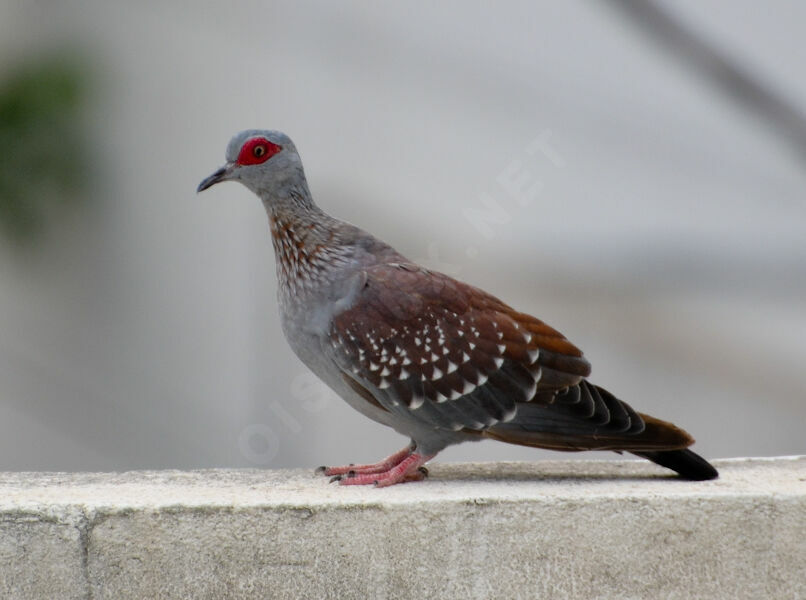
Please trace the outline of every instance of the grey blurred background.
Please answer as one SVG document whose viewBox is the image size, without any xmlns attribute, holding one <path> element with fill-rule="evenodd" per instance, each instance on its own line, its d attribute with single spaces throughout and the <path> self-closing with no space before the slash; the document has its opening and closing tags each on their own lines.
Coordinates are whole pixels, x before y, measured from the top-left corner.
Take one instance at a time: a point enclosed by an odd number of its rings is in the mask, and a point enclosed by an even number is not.
<svg viewBox="0 0 806 600">
<path fill-rule="evenodd" d="M 221 164 L 229 136 L 246 127 L 275 128 L 291 134 L 303 156 L 312 191 L 323 209 L 372 231 L 410 257 L 478 285 L 557 327 L 586 352 L 594 365 L 593 379 L 643 411 L 673 420 L 695 434 L 700 452 L 711 457 L 804 453 L 806 326 L 806 148 L 802 111 L 806 104 L 806 4 L 793 0 L 636 3 L 627 0 L 551 2 L 339 3 L 31 1 L 0 1 L 0 470 L 113 470 L 168 467 L 309 466 L 376 459 L 402 446 L 406 440 L 356 414 L 309 376 L 282 339 L 275 300 L 274 262 L 265 215 L 259 201 L 238 185 L 223 185 L 197 197 L 196 184 Z M 550 454 L 491 442 L 448 449 L 438 460 L 537 459 Z"/>
</svg>

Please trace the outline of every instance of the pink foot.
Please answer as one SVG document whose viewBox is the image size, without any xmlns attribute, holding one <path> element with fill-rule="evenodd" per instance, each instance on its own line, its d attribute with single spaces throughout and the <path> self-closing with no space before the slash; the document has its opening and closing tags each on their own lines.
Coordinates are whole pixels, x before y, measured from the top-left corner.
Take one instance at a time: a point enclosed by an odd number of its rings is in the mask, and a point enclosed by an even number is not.
<svg viewBox="0 0 806 600">
<path fill-rule="evenodd" d="M 378 487 L 384 487 L 395 484 L 412 481 L 419 481 L 425 478 L 427 471 L 423 465 L 434 456 L 411 453 L 407 457 L 391 468 L 382 472 L 370 472 L 342 475 L 338 477 L 339 485 L 374 485 Z"/>
<path fill-rule="evenodd" d="M 315 472 L 330 476 L 381 473 L 388 471 L 399 464 L 407 458 L 414 452 L 415 446 L 411 443 L 409 446 L 387 457 L 381 461 L 375 464 L 351 465 L 331 467 L 321 466 Z"/>
</svg>

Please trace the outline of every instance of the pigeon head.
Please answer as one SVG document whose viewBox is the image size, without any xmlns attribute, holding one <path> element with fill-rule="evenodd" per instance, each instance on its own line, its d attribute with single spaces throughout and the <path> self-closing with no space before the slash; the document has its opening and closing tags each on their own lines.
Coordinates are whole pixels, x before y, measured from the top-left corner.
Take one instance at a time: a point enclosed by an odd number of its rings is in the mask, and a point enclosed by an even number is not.
<svg viewBox="0 0 806 600">
<path fill-rule="evenodd" d="M 201 182 L 196 191 L 201 192 L 222 181 L 238 181 L 260 196 L 278 192 L 304 178 L 302 164 L 295 146 L 288 136 L 281 132 L 268 130 L 248 130 L 236 134 L 229 143 L 226 152 L 226 164 Z"/>
</svg>

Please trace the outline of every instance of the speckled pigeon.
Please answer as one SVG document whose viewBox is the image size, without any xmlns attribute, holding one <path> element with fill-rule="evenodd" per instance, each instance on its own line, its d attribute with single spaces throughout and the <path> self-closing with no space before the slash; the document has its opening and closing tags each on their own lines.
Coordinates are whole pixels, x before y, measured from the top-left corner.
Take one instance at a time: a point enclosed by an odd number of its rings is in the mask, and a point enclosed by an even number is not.
<svg viewBox="0 0 806 600">
<path fill-rule="evenodd" d="M 636 411 L 604 389 L 587 381 L 591 367 L 581 351 L 561 334 L 535 317 L 519 312 L 483 290 L 415 264 L 387 244 L 355 226 L 329 216 L 313 202 L 296 147 L 283 132 L 249 130 L 237 134 L 228 145 L 225 165 L 199 184 L 198 192 L 224 181 L 239 181 L 261 198 L 268 214 L 279 282 L 278 297 L 284 333 L 293 351 L 312 371 L 360 413 L 412 439 L 407 447 L 375 464 L 322 467 L 318 470 L 345 485 L 388 485 L 425 478 L 425 463 L 450 444 L 489 439 L 527 446 L 566 451 L 593 450 L 628 451 L 679 473 L 684 478 L 695 480 L 715 479 L 717 471 L 704 459 L 687 448 L 694 440 L 677 426 Z"/>
</svg>

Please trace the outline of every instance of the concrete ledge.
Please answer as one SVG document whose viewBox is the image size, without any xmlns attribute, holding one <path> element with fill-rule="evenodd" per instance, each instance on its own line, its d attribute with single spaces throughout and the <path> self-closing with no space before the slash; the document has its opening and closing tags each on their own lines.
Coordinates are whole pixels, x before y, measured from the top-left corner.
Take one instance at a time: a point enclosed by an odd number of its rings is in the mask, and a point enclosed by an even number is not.
<svg viewBox="0 0 806 600">
<path fill-rule="evenodd" d="M 714 482 L 682 482 L 643 462 L 560 462 L 433 465 L 429 481 L 384 489 L 335 487 L 308 471 L 219 470 L 112 473 L 0 473 L 0 598 L 523 598 L 655 598 L 806 598 L 806 457 L 716 461 L 722 477 Z"/>
</svg>

